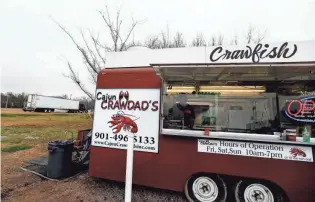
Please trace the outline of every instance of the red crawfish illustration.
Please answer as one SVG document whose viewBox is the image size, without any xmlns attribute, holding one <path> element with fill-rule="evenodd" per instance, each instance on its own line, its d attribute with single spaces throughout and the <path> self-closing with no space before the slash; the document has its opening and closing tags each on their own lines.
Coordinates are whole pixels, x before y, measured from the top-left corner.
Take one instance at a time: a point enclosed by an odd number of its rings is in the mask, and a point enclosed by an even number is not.
<svg viewBox="0 0 315 202">
<path fill-rule="evenodd" d="M 305 152 L 300 149 L 296 148 L 291 148 L 290 152 L 294 157 L 299 156 L 306 157 L 306 156 Z"/>
<path fill-rule="evenodd" d="M 118 113 L 111 116 L 111 120 L 107 123 L 113 124 L 109 126 L 112 127 L 110 128 L 114 127 L 112 130 L 114 134 L 116 134 L 120 132 L 122 128 L 125 131 L 129 131 L 132 133 L 137 133 L 138 131 L 138 127 L 136 123 L 134 121 L 140 118 L 133 119 L 129 117 L 134 117 L 134 116 L 126 114 L 125 114 L 122 112 L 118 112 Z"/>
</svg>

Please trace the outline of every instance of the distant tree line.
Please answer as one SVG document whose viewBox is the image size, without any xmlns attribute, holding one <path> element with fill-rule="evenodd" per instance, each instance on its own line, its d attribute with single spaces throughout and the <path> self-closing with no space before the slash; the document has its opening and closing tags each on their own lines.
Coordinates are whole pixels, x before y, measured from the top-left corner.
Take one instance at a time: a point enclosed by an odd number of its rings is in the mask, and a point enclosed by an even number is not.
<svg viewBox="0 0 315 202">
<path fill-rule="evenodd" d="M 1 108 L 22 108 L 27 97 L 27 94 L 23 93 L 15 93 L 10 92 L 6 93 L 1 93 Z"/>
<path fill-rule="evenodd" d="M 8 92 L 6 93 L 1 93 L 1 108 L 22 108 L 24 107 L 27 100 L 27 98 L 28 94 L 24 92 L 22 93 L 16 93 Z M 82 97 L 75 97 L 70 99 L 75 100 L 76 100 L 83 104 L 89 109 L 93 109 L 94 107 L 94 101 L 84 96 L 80 96 Z M 61 94 L 63 95 L 50 96 L 52 97 L 68 99 L 71 97 L 66 94 Z"/>
</svg>

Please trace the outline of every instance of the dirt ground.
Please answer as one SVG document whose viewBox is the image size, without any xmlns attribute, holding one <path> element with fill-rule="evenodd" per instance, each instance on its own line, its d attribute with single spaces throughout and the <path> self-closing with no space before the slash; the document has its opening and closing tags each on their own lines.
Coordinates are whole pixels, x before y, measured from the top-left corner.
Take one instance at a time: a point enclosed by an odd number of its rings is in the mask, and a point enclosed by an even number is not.
<svg viewBox="0 0 315 202">
<path fill-rule="evenodd" d="M 90 128 L 92 122 L 88 117 L 83 114 L 77 115 L 78 114 L 70 115 L 66 114 L 62 115 L 24 112 L 20 109 L 2 109 L 1 120 L 1 149 L 13 146 L 26 145 L 30 146 L 30 149 L 12 152 L 1 152 L 1 197 L 2 201 L 10 201 L 14 202 L 19 201 L 27 202 L 46 201 L 75 201 L 84 202 L 89 201 L 94 202 L 99 201 L 104 201 L 117 202 L 124 201 L 124 184 L 115 183 L 95 178 L 89 177 L 87 173 L 80 175 L 66 182 L 55 182 L 44 179 L 20 169 L 20 167 L 27 165 L 24 161 L 29 159 L 46 155 L 47 142 L 51 140 L 65 137 L 64 130 L 75 133 L 79 129 L 85 129 Z M 134 186 L 133 189 L 133 201 L 138 202 L 162 201 L 167 202 L 172 201 L 177 202 L 186 201 L 182 194 Z"/>
<path fill-rule="evenodd" d="M 12 114 L 16 114 L 20 113 L 21 114 L 25 113 L 22 109 L 18 108 L 1 108 L 1 113 L 5 114 L 9 114 L 7 113 Z"/>
</svg>

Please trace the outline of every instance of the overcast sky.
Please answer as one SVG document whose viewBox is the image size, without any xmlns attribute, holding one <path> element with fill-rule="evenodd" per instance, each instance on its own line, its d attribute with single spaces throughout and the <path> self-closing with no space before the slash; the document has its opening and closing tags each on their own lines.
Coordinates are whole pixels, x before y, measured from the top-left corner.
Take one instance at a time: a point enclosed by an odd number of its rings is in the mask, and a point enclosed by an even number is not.
<svg viewBox="0 0 315 202">
<path fill-rule="evenodd" d="M 262 1 L 246 0 L 158 0 L 126 0 L 122 1 L 116 0 L 23 0 L 0 0 L 0 52 L 1 92 L 17 92 L 37 93 L 47 95 L 72 94 L 72 96 L 79 96 L 84 95 L 69 79 L 64 77 L 61 73 L 68 73 L 68 69 L 62 59 L 64 55 L 73 65 L 80 78 L 85 81 L 88 88 L 94 92 L 94 86 L 88 83 L 88 75 L 82 62 L 81 56 L 69 38 L 48 18 L 51 16 L 66 27 L 73 35 L 79 38 L 80 29 L 89 29 L 95 33 L 100 32 L 103 36 L 102 41 L 109 40 L 104 24 L 97 10 L 104 10 L 106 4 L 113 15 L 122 4 L 122 17 L 125 21 L 125 25 L 130 24 L 132 18 L 147 21 L 137 27 L 133 37 L 137 40 L 142 40 L 151 35 L 157 34 L 168 25 L 171 33 L 178 31 L 183 32 L 186 40 L 190 41 L 197 32 L 203 32 L 208 39 L 214 35 L 223 34 L 225 44 L 229 42 L 235 34 L 243 37 L 250 24 L 261 30 L 267 30 L 265 41 L 284 41 L 315 40 L 315 28 L 314 24 L 315 16 L 315 0 L 266 0 Z"/>
</svg>

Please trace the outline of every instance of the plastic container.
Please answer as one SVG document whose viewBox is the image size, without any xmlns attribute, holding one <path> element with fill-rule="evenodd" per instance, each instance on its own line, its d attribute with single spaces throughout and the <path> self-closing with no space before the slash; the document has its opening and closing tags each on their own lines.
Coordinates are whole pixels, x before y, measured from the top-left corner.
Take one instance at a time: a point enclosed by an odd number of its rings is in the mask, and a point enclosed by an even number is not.
<svg viewBox="0 0 315 202">
<path fill-rule="evenodd" d="M 305 126 L 302 133 L 303 141 L 304 142 L 308 142 L 309 144 L 310 140 L 311 136 L 310 137 L 310 132 L 308 131 L 306 126 Z"/>
<path fill-rule="evenodd" d="M 286 129 L 285 132 L 286 136 L 288 141 L 296 141 L 296 130 L 294 129 Z"/>
<path fill-rule="evenodd" d="M 48 150 L 49 154 L 48 159 L 47 173 L 47 177 L 58 179 L 57 178 L 67 177 L 71 175 L 72 171 L 72 155 L 74 143 L 73 141 L 62 141 L 58 140 L 58 141 L 49 142 L 48 145 Z"/>
</svg>

